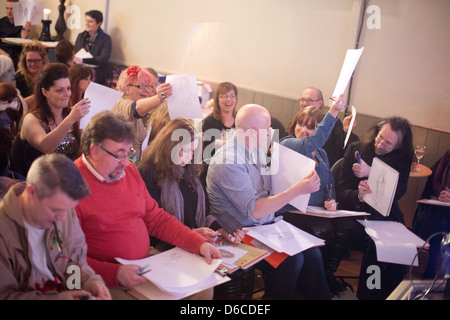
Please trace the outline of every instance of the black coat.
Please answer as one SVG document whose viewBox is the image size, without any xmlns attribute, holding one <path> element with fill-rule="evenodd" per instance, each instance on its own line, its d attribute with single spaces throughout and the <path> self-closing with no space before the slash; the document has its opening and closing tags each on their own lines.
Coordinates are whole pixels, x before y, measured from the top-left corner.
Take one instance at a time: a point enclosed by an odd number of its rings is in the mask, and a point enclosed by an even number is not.
<svg viewBox="0 0 450 320">
<path fill-rule="evenodd" d="M 350 145 L 344 156 L 344 160 L 336 186 L 337 201 L 339 204 L 339 209 L 344 209 L 372 213 L 367 218 L 372 220 L 389 220 L 404 223 L 404 217 L 397 201 L 406 193 L 412 160 L 401 156 L 399 151 L 395 150 L 385 155 L 377 156 L 375 153 L 373 144 L 362 153 L 361 148 L 362 142 L 355 142 Z M 367 177 L 361 179 L 355 176 L 352 170 L 352 166 L 356 161 L 354 155 L 358 150 L 362 159 L 371 167 L 374 158 L 376 157 L 399 172 L 399 179 L 391 210 L 389 216 L 385 217 L 383 216 L 370 206 L 364 202 L 358 201 L 358 185 L 361 180 L 366 180 Z"/>
<path fill-rule="evenodd" d="M 106 82 L 108 69 L 108 62 L 111 54 L 112 48 L 112 44 L 111 37 L 107 34 L 99 27 L 97 37 L 91 47 L 92 48 L 88 48 L 87 41 L 88 43 L 89 35 L 87 31 L 82 32 L 78 35 L 76 40 L 75 45 L 77 52 L 83 48 L 88 52 L 92 54 L 93 58 L 83 59 L 84 64 L 99 66 L 96 69 L 94 81 L 100 84 L 104 84 Z"/>
</svg>

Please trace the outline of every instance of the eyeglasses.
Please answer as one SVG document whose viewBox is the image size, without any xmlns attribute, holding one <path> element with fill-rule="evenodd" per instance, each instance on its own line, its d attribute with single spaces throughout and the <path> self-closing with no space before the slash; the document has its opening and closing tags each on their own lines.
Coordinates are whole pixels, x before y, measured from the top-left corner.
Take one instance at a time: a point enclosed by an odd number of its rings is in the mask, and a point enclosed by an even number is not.
<svg viewBox="0 0 450 320">
<path fill-rule="evenodd" d="M 314 100 L 309 98 L 300 98 L 299 100 L 298 98 L 298 102 L 306 102 L 308 103 L 321 101 L 321 99 Z"/>
<path fill-rule="evenodd" d="M 231 99 L 235 99 L 236 97 L 237 96 L 233 94 L 229 96 L 225 95 L 222 95 L 218 97 L 221 99 L 225 99 L 225 100 L 229 98 Z"/>
<path fill-rule="evenodd" d="M 30 64 L 34 63 L 38 63 L 42 61 L 42 59 L 26 59 L 26 63 Z"/>
<path fill-rule="evenodd" d="M 378 136 L 377 134 L 376 140 L 378 140 L 378 144 L 379 143 L 383 145 L 388 148 L 394 147 L 394 144 L 388 141 L 382 136 L 379 134 Z"/>
<path fill-rule="evenodd" d="M 120 156 L 118 156 L 99 145 L 100 148 L 115 159 L 116 162 L 119 162 L 125 159 L 127 159 L 135 153 L 135 150 L 132 148 L 128 151 L 126 155 Z"/>
<path fill-rule="evenodd" d="M 149 88 L 153 89 L 154 88 L 153 85 L 138 85 L 128 84 L 128 86 L 130 86 L 135 87 L 140 89 Z"/>
</svg>

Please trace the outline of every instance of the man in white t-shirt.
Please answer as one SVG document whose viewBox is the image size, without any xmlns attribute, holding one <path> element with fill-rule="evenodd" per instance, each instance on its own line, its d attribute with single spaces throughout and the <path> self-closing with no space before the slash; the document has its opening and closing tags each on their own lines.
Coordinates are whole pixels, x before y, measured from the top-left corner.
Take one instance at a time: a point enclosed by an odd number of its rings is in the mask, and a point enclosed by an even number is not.
<svg viewBox="0 0 450 320">
<path fill-rule="evenodd" d="M 0 299 L 111 299 L 110 294 L 101 277 L 90 268 L 86 261 L 87 244 L 74 209 L 79 200 L 90 194 L 89 187 L 72 161 L 60 153 L 40 157 L 31 165 L 26 182 L 15 184 L 8 192 L 0 205 Z"/>
</svg>

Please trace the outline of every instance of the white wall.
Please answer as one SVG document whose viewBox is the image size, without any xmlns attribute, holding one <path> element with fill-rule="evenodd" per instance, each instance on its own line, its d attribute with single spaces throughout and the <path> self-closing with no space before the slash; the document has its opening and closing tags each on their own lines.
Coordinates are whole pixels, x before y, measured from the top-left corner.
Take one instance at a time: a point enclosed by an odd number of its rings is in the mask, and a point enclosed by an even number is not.
<svg viewBox="0 0 450 320">
<path fill-rule="evenodd" d="M 82 15 L 90 9 L 108 10 L 106 31 L 113 37 L 112 61 L 128 65 L 135 64 L 153 67 L 160 72 L 196 74 L 199 79 L 213 82 L 232 81 L 239 87 L 296 99 L 305 86 L 317 86 L 323 90 L 325 97 L 329 96 L 334 89 L 347 49 L 354 48 L 362 0 L 174 0 L 156 1 L 128 0 L 74 0 L 66 2 L 66 6 L 72 4 L 80 6 Z M 359 113 L 379 117 L 386 117 L 398 114 L 405 116 L 414 124 L 450 132 L 450 38 L 448 34 L 450 27 L 450 0 L 369 0 L 368 5 L 377 5 L 380 9 L 381 29 L 368 29 L 366 24 L 371 15 L 365 14 L 360 45 L 365 49 L 354 76 L 351 101 Z M 45 0 L 46 6 L 52 9 L 55 26 L 58 0 Z M 82 16 L 80 29 L 67 32 L 73 42 L 77 34 L 84 29 Z"/>
</svg>

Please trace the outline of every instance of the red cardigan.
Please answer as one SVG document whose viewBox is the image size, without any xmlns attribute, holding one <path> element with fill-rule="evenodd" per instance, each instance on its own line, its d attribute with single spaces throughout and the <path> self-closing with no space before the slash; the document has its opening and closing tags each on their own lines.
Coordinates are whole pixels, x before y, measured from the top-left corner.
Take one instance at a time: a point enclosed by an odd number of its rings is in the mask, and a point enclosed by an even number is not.
<svg viewBox="0 0 450 320">
<path fill-rule="evenodd" d="M 206 240 L 196 232 L 192 231 L 174 217 L 158 207 L 157 202 L 150 196 L 144 183 L 137 169 L 133 164 L 129 164 L 125 170 L 126 175 L 119 180 L 111 183 L 101 181 L 93 175 L 80 158 L 74 162 L 89 185 L 91 195 L 80 201 L 76 209 L 80 224 L 85 234 L 88 247 L 87 260 L 89 264 L 104 280 L 108 286 L 118 286 L 117 279 L 117 272 L 120 265 L 115 261 L 116 257 L 131 260 L 142 259 L 149 255 L 150 243 L 149 234 L 164 241 L 185 249 L 193 253 L 199 254 L 199 248 Z"/>
</svg>

